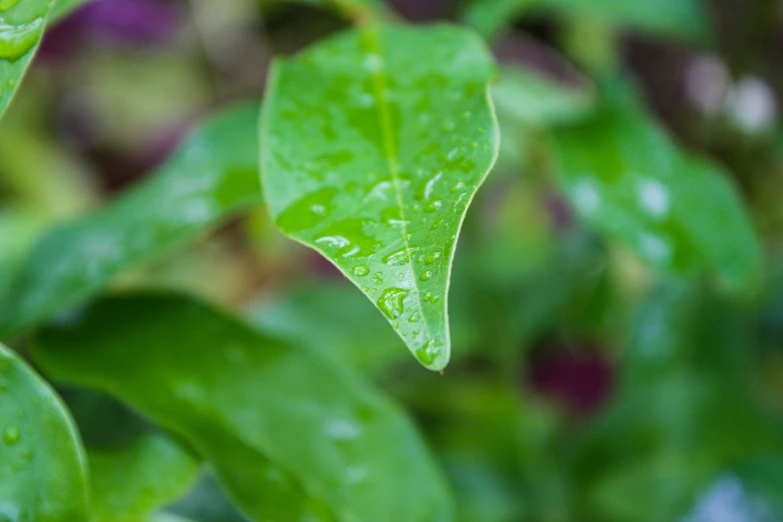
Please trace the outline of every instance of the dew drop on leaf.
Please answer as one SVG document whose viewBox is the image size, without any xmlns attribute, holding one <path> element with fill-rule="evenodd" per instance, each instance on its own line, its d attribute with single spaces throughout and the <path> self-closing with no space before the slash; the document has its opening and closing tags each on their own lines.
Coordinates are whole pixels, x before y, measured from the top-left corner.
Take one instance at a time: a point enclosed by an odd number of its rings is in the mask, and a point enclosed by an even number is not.
<svg viewBox="0 0 783 522">
<path fill-rule="evenodd" d="M 16 26 L 0 23 L 0 59 L 5 59 L 14 61 L 20 58 L 30 50 L 36 43 L 40 36 L 44 26 L 44 22 L 43 18 L 38 18 L 26 24 Z"/>
<path fill-rule="evenodd" d="M 15 444 L 19 441 L 20 435 L 18 426 L 14 425 L 9 425 L 4 428 L 3 433 L 3 440 L 6 445 L 11 445 Z"/>
<path fill-rule="evenodd" d="M 378 307 L 388 319 L 392 320 L 401 316 L 404 311 L 404 299 L 409 292 L 400 288 L 393 287 L 385 289 L 377 303 Z"/>
</svg>

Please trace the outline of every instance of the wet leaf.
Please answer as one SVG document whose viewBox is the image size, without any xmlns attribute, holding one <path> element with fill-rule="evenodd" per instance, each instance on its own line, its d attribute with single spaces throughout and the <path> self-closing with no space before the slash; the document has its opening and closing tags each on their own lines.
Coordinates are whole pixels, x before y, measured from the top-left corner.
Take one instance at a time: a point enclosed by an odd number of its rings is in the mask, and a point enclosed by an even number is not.
<svg viewBox="0 0 783 522">
<path fill-rule="evenodd" d="M 717 274 L 722 283 L 732 290 L 746 289 L 756 281 L 760 265 L 760 248 L 742 201 L 724 169 L 705 160 L 686 156 L 641 108 L 631 102 L 607 107 L 584 124 L 555 131 L 553 143 L 554 160 L 559 179 L 575 209 L 590 226 L 623 243 L 652 265 L 667 271 L 690 276 Z"/>
<path fill-rule="evenodd" d="M 261 126 L 263 180 L 269 206 L 279 228 L 289 236 L 313 248 L 329 259 L 374 302 L 422 364 L 435 371 L 446 366 L 450 355 L 447 297 L 451 267 L 459 231 L 469 204 L 497 157 L 498 131 L 486 86 L 495 73 L 491 56 L 475 34 L 446 25 L 415 28 L 393 25 L 370 26 L 341 34 L 292 59 L 279 60 L 273 68 Z M 420 59 L 421 49 L 427 49 L 427 60 Z"/>
<path fill-rule="evenodd" d="M 95 294 L 122 271 L 160 256 L 191 240 L 231 214 L 241 209 L 261 202 L 260 188 L 257 176 L 257 143 L 255 130 L 258 110 L 254 104 L 244 104 L 217 114 L 192 133 L 180 146 L 173 156 L 152 178 L 97 212 L 51 230 L 35 247 L 13 283 L 12 288 L 5 299 L 0 300 L 0 335 L 12 335 L 44 319 Z"/>
<path fill-rule="evenodd" d="M 183 439 L 212 466 L 237 505 L 254 520 L 309 520 L 351 522 L 359 520 L 382 522 L 437 522 L 451 520 L 449 499 L 440 476 L 416 431 L 400 410 L 348 373 L 343 373 L 315 351 L 300 350 L 259 333 L 225 315 L 183 297 L 173 296 L 129 296 L 106 299 L 87 309 L 75 323 L 51 327 L 40 333 L 34 352 L 41 365 L 57 379 L 113 394 Z"/>
<path fill-rule="evenodd" d="M 121 449 L 107 450 L 89 449 L 88 454 L 92 490 L 91 522 L 144 522 L 157 510 L 179 497 L 195 482 L 199 469 L 199 463 L 193 456 L 165 436 L 146 434 L 135 441 L 129 446 Z"/>
<path fill-rule="evenodd" d="M 48 13 L 52 4 L 52 0 L 0 0 L 0 118 L 8 106 L 19 87 L 24 74 L 34 55 L 44 30 Z"/>
<path fill-rule="evenodd" d="M 87 520 L 87 466 L 77 432 L 63 404 L 50 387 L 12 352 L 0 345 L 0 520 L 47 522 L 79 522 Z"/>
</svg>

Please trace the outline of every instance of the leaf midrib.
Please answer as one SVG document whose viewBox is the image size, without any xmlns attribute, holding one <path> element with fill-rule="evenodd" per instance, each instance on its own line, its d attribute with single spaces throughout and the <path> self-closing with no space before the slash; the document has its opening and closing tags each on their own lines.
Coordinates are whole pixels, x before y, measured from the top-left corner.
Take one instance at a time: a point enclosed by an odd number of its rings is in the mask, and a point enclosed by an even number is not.
<svg viewBox="0 0 783 522">
<path fill-rule="evenodd" d="M 429 323 L 425 314 L 418 281 L 411 253 L 412 250 L 408 238 L 408 222 L 403 201 L 402 186 L 397 158 L 397 148 L 393 131 L 392 115 L 389 110 L 385 93 L 388 83 L 385 73 L 376 71 L 370 71 L 375 102 L 378 109 L 377 114 L 383 142 L 383 153 L 385 157 L 387 167 L 393 183 L 396 202 L 400 211 L 402 238 L 405 249 L 408 264 L 413 275 L 413 289 L 415 293 L 418 308 L 421 312 L 422 320 L 428 341 L 435 342 L 431 332 Z M 360 29 L 364 34 L 362 40 L 366 46 L 365 51 L 379 56 L 382 62 L 381 71 L 386 71 L 386 60 L 380 40 L 378 24 L 367 24 Z M 414 356 L 418 357 L 416 351 L 421 347 L 412 347 Z"/>
</svg>

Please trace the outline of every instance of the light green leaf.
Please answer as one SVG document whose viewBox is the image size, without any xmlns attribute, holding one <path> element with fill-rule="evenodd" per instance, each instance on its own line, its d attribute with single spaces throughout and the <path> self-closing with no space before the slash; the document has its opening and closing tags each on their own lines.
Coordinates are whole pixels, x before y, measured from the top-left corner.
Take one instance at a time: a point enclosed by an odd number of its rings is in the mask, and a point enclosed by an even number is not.
<svg viewBox="0 0 783 522">
<path fill-rule="evenodd" d="M 369 520 L 376 522 L 438 522 L 451 520 L 451 505 L 441 478 L 416 431 L 399 409 L 315 352 L 302 351 L 260 334 L 230 317 L 181 296 L 127 296 L 107 299 L 87 309 L 75 323 L 51 327 L 40 333 L 34 352 L 38 361 L 55 378 L 115 395 L 180 437 L 209 462 L 238 506 L 254 520 L 308 520 L 349 522 Z"/>
<path fill-rule="evenodd" d="M 446 367 L 450 354 L 447 296 L 452 261 L 458 235 L 466 210 L 497 157 L 498 131 L 487 87 L 495 72 L 491 56 L 478 37 L 464 30 L 444 25 L 416 28 L 394 25 L 370 26 L 333 37 L 295 58 L 279 60 L 273 67 L 261 126 L 263 182 L 270 210 L 282 232 L 325 255 L 376 304 L 421 363 L 434 371 Z M 420 58 L 426 48 L 427 60 Z"/>
<path fill-rule="evenodd" d="M 105 450 L 89 449 L 88 456 L 92 489 L 91 522 L 146 522 L 152 513 L 179 497 L 195 482 L 199 469 L 199 463 L 193 456 L 165 436 L 145 434 L 128 447 L 117 450 Z"/>
<path fill-rule="evenodd" d="M 735 290 L 749 287 L 755 282 L 760 266 L 760 248 L 740 197 L 724 171 L 716 165 L 701 159 L 686 157 L 655 122 L 639 107 L 631 103 L 607 107 L 588 122 L 554 132 L 553 149 L 556 170 L 567 195 L 577 211 L 590 226 L 622 242 L 651 264 L 661 269 L 684 275 L 716 274 L 727 287 Z"/>
<path fill-rule="evenodd" d="M 36 245 L 15 281 L 6 299 L 0 300 L 0 335 L 11 335 L 31 326 L 57 312 L 95 294 L 121 271 L 160 256 L 189 241 L 229 215 L 241 209 L 261 202 L 260 188 L 257 176 L 257 155 L 256 122 L 258 110 L 254 104 L 243 104 L 218 114 L 210 119 L 188 137 L 171 158 L 153 177 L 98 212 L 52 230 Z"/>
<path fill-rule="evenodd" d="M 44 30 L 48 13 L 52 4 L 52 0 L 0 0 L 0 117 L 9 105 L 21 82 L 22 78 L 36 51 Z"/>
<path fill-rule="evenodd" d="M 492 86 L 492 96 L 500 117 L 505 116 L 524 122 L 529 125 L 544 126 L 553 126 L 572 123 L 587 116 L 595 105 L 595 91 L 588 82 L 583 86 L 575 86 L 557 82 L 534 71 L 520 67 L 506 66 L 502 68 L 499 82 Z"/>
<path fill-rule="evenodd" d="M 0 520 L 24 522 L 87 522 L 87 478 L 86 463 L 78 435 L 67 411 L 53 390 L 26 364 L 12 352 L 0 345 Z"/>
</svg>

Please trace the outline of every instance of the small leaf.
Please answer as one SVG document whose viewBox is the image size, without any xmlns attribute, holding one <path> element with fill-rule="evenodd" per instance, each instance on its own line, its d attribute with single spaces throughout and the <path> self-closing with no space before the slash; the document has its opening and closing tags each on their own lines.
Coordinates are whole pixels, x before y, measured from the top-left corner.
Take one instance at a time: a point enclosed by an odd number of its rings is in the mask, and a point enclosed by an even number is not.
<svg viewBox="0 0 783 522">
<path fill-rule="evenodd" d="M 398 408 L 366 387 L 360 380 L 340 370 L 314 351 L 299 350 L 265 336 L 230 318 L 182 296 L 129 296 L 106 299 L 89 308 L 76 322 L 43 330 L 34 349 L 37 359 L 55 378 L 114 395 L 179 436 L 209 462 L 237 505 L 254 520 L 310 520 L 347 522 L 370 520 L 377 522 L 443 522 L 451 519 L 451 506 L 441 478 L 416 431 Z"/>
<path fill-rule="evenodd" d="M 180 496 L 195 482 L 199 469 L 199 462 L 186 451 L 165 436 L 146 434 L 129 446 L 120 450 L 103 450 L 89 449 L 88 456 L 92 488 L 91 522 L 139 522 L 147 520 L 151 514 Z"/>
<path fill-rule="evenodd" d="M 87 520 L 87 478 L 86 463 L 78 434 L 64 406 L 51 388 L 12 352 L 0 345 L 0 520 L 47 522 L 83 522 Z"/>
<path fill-rule="evenodd" d="M 156 175 L 98 212 L 52 230 L 36 245 L 15 281 L 6 299 L 0 300 L 0 335 L 11 335 L 31 326 L 55 313 L 90 297 L 122 271 L 160 256 L 185 243 L 239 209 L 261 202 L 260 188 L 257 176 L 257 143 L 255 130 L 258 110 L 254 104 L 246 104 L 221 112 L 192 133 Z"/>
<path fill-rule="evenodd" d="M 735 290 L 747 288 L 755 282 L 760 266 L 760 248 L 741 200 L 724 171 L 717 166 L 704 160 L 684 156 L 651 118 L 640 108 L 632 104 L 608 106 L 587 123 L 554 131 L 553 149 L 556 169 L 567 196 L 583 219 L 591 226 L 627 245 L 655 267 L 686 275 L 716 273 L 727 287 Z"/>
<path fill-rule="evenodd" d="M 447 366 L 450 354 L 447 296 L 452 261 L 458 234 L 469 204 L 496 159 L 499 135 L 487 88 L 494 73 L 493 59 L 476 35 L 447 25 L 416 28 L 394 25 L 370 26 L 333 37 L 299 56 L 278 61 L 272 71 L 261 128 L 263 181 L 270 210 L 282 232 L 325 255 L 376 304 L 421 363 L 435 371 Z"/>
<path fill-rule="evenodd" d="M 52 4 L 52 0 L 0 0 L 0 118 L 7 108 L 18 88 L 23 76 L 33 57 L 43 34 L 47 16 Z"/>
</svg>

